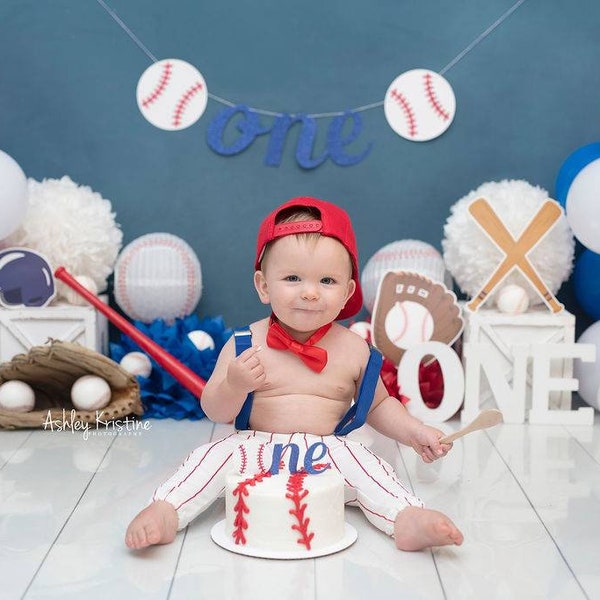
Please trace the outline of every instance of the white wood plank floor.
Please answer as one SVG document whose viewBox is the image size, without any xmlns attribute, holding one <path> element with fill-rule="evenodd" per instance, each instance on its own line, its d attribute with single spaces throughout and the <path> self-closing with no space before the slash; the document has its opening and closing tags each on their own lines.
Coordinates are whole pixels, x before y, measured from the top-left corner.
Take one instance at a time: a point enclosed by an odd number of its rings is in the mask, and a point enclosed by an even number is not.
<svg viewBox="0 0 600 600">
<path fill-rule="evenodd" d="M 222 499 L 177 536 L 174 543 L 134 554 L 125 547 L 122 536 L 129 521 L 145 503 L 156 485 L 173 471 L 193 447 L 224 435 L 229 429 L 207 422 L 148 421 L 149 431 L 91 435 L 85 440 L 81 432 L 0 431 L 0 599 L 76 598 L 255 599 L 301 600 L 306 599 L 469 599 L 600 598 L 600 420 L 597 413 L 595 427 L 504 425 L 462 438 L 445 460 L 426 466 L 410 449 L 400 447 L 365 428 L 358 434 L 373 443 L 373 449 L 389 461 L 427 505 L 447 512 L 465 532 L 465 543 L 461 547 L 411 553 L 397 552 L 391 540 L 368 524 L 359 511 L 347 508 L 347 519 L 359 532 L 358 542 L 343 552 L 318 559 L 278 561 L 237 556 L 213 544 L 209 530 L 225 513 Z M 459 426 L 457 420 L 440 426 L 448 432 Z"/>
</svg>

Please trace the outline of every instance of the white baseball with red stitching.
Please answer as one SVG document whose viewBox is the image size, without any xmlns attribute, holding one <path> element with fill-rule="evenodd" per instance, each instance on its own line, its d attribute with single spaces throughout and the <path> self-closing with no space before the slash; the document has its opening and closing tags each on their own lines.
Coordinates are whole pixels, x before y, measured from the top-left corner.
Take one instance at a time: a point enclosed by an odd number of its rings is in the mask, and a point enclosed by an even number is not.
<svg viewBox="0 0 600 600">
<path fill-rule="evenodd" d="M 431 315 L 427 308 L 423 305 L 409 300 L 395 303 L 386 316 L 384 325 L 386 334 L 393 344 L 400 348 L 407 349 L 413 346 L 430 340 L 434 329 L 434 323 Z"/>
<path fill-rule="evenodd" d="M 411 141 L 427 141 L 437 137 L 446 131 L 453 121 L 456 109 L 456 102 L 453 89 L 445 78 L 435 72 L 424 69 L 416 69 L 406 72 L 397 77 L 390 85 L 385 95 L 384 102 L 384 110 L 386 118 L 391 128 L 399 135 Z"/>
<path fill-rule="evenodd" d="M 184 129 L 195 123 L 201 116 L 206 108 L 208 96 L 206 83 L 202 75 L 194 66 L 180 59 L 165 59 L 155 63 L 145 70 L 138 82 L 136 94 L 138 106 L 143 116 L 152 124 L 159 128 L 172 131 Z"/>
</svg>

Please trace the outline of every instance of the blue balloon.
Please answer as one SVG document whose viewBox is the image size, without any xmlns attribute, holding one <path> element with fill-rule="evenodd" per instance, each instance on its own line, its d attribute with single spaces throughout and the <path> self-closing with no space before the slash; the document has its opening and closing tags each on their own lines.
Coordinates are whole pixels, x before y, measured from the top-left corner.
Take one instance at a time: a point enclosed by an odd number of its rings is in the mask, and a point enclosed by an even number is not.
<svg viewBox="0 0 600 600">
<path fill-rule="evenodd" d="M 584 312 L 596 320 L 600 320 L 600 255 L 588 249 L 586 249 L 577 260 L 574 272 L 574 287 L 576 298 Z"/>
<path fill-rule="evenodd" d="M 555 198 L 562 206 L 566 211 L 566 202 L 569 189 L 573 181 L 582 169 L 592 162 L 600 158 L 600 143 L 594 143 L 581 147 L 571 154 L 564 162 L 559 171 L 555 186 Z"/>
</svg>

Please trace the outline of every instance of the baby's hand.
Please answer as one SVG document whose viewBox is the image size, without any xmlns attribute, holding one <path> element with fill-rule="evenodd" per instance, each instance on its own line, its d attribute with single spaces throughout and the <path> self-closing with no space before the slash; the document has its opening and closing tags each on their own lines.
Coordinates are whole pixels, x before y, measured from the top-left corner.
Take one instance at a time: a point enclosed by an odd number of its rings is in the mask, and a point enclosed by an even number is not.
<svg viewBox="0 0 600 600">
<path fill-rule="evenodd" d="M 247 393 L 254 391 L 265 381 L 266 377 L 265 371 L 259 357 L 259 353 L 261 349 L 259 346 L 254 346 L 247 349 L 234 359 L 229 365 L 227 372 L 227 381 L 230 386 L 235 389 Z"/>
<path fill-rule="evenodd" d="M 423 424 L 416 430 L 413 436 L 412 445 L 413 449 L 420 455 L 424 462 L 430 463 L 446 455 L 452 447 L 452 444 L 442 444 L 438 441 L 445 435 L 439 430 Z"/>
</svg>

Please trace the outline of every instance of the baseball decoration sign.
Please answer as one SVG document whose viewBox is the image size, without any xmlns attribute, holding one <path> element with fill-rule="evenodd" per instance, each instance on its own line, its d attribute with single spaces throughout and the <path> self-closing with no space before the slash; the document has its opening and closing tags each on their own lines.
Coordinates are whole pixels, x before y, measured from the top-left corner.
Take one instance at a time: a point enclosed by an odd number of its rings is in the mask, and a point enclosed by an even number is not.
<svg viewBox="0 0 600 600">
<path fill-rule="evenodd" d="M 432 341 L 450 345 L 460 336 L 464 325 L 460 309 L 455 295 L 442 284 L 416 273 L 405 271 L 390 271 L 382 278 L 375 303 L 372 322 L 373 343 L 387 359 L 398 365 L 405 351 L 417 345 Z"/>
<path fill-rule="evenodd" d="M 454 118 L 456 109 L 456 101 L 452 87 L 444 77 L 432 71 L 424 69 L 415 69 L 406 72 L 397 77 L 390 85 L 385 95 L 384 102 L 384 110 L 385 116 L 391 128 L 400 136 L 411 141 L 422 142 L 431 140 L 443 134 L 451 124 Z"/>
<path fill-rule="evenodd" d="M 540 242 L 554 226 L 563 213 L 559 204 L 551 199 L 546 200 L 531 219 L 519 237 L 515 240 L 493 208 L 485 198 L 478 198 L 471 203 L 468 208 L 470 214 L 490 239 L 504 253 L 504 258 L 497 267 L 477 294 L 466 305 L 469 310 L 476 311 L 491 293 L 514 268 L 518 269 L 533 286 L 550 310 L 554 313 L 562 311 L 564 307 L 556 298 L 543 280 L 527 256 Z"/>
<path fill-rule="evenodd" d="M 138 106 L 143 116 L 153 125 L 161 129 L 171 131 L 184 129 L 194 124 L 203 114 L 207 105 L 208 93 L 205 81 L 201 73 L 192 65 L 182 60 L 176 59 L 166 59 L 154 63 L 144 71 L 138 82 L 136 94 Z"/>
</svg>

